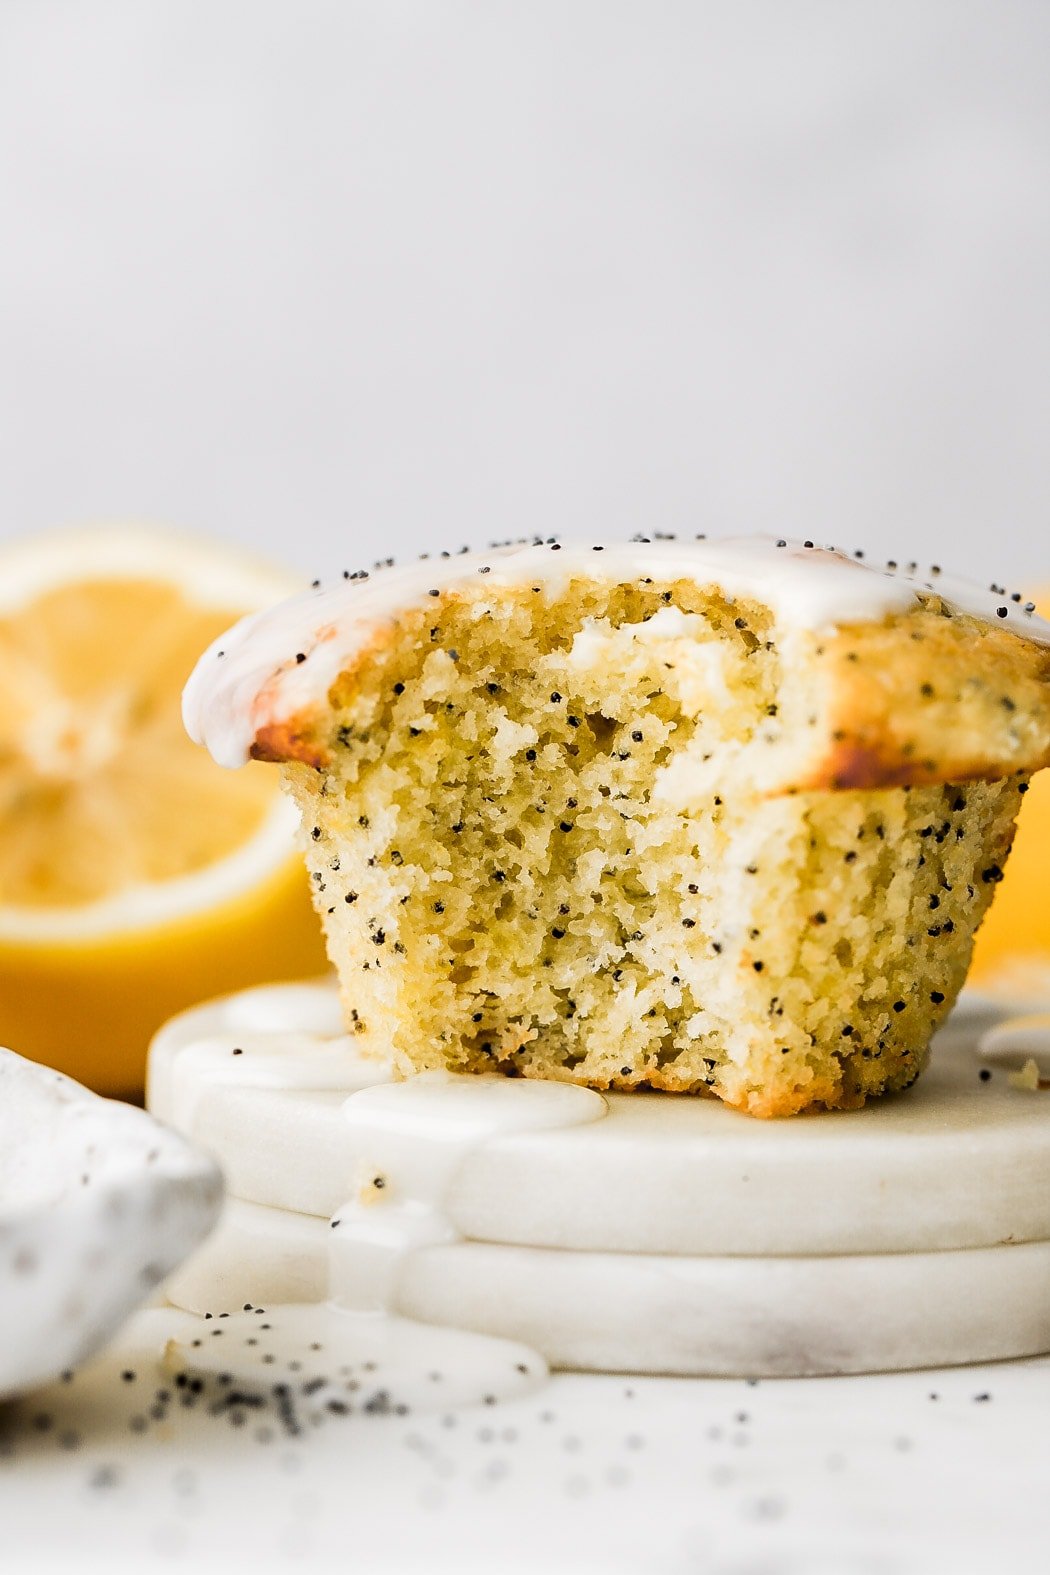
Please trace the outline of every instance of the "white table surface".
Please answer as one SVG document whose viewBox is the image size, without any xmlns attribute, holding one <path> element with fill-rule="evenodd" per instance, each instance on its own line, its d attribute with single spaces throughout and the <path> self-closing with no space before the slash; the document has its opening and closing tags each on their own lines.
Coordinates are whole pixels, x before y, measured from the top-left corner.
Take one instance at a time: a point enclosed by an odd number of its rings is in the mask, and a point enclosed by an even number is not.
<svg viewBox="0 0 1050 1575">
<path fill-rule="evenodd" d="M 14 1575 L 24 1570 L 309 1569 L 316 1571 L 587 1570 L 749 1575 L 895 1575 L 899 1572 L 1046 1571 L 1050 1519 L 1044 1450 L 1050 1359 L 914 1374 L 761 1383 L 558 1375 L 531 1399 L 498 1407 L 403 1417 L 331 1417 L 291 1438 L 274 1412 L 255 1411 L 238 1427 L 151 1370 L 148 1355 L 169 1314 L 144 1313 L 111 1352 L 73 1379 L 0 1414 L 0 1567 Z M 172 1397 L 153 1418 L 158 1386 Z"/>
</svg>

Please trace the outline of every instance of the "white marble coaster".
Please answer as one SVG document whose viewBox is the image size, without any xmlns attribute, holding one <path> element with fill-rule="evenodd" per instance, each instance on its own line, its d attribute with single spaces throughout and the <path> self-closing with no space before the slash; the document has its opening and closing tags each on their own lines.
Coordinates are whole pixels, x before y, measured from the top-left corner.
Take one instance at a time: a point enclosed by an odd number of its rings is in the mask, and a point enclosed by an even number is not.
<svg viewBox="0 0 1050 1575">
<path fill-rule="evenodd" d="M 440 1207 L 452 1233 L 477 1241 L 598 1251 L 702 1255 L 798 1255 L 908 1252 L 1050 1240 L 1050 1091 L 1019 1092 L 1001 1067 L 984 1066 L 976 1050 L 982 1033 L 1007 1014 L 986 1002 L 960 1008 L 938 1039 L 931 1066 L 909 1093 L 874 1101 L 864 1109 L 762 1123 L 708 1100 L 663 1094 L 608 1095 L 600 1110 L 583 1100 L 550 1124 L 515 1121 L 512 1105 L 534 1103 L 536 1090 L 567 1086 L 503 1080 L 500 1111 L 461 1118 L 423 1078 L 391 1086 L 384 1066 L 361 1061 L 343 1030 L 333 985 L 254 990 L 186 1013 L 161 1031 L 151 1053 L 149 1105 L 219 1157 L 235 1197 L 327 1218 L 377 1175 L 389 1198 L 440 1189 Z"/>
<path fill-rule="evenodd" d="M 816 1258 L 677 1257 L 546 1250 L 465 1242 L 418 1249 L 402 1261 L 392 1309 L 403 1316 L 521 1342 L 558 1368 L 702 1375 L 795 1376 L 940 1366 L 1031 1355 L 1050 1350 L 1050 1243 L 943 1252 Z M 324 1300 L 331 1230 L 323 1220 L 230 1200 L 220 1228 L 167 1288 L 176 1305 L 199 1313 Z"/>
</svg>

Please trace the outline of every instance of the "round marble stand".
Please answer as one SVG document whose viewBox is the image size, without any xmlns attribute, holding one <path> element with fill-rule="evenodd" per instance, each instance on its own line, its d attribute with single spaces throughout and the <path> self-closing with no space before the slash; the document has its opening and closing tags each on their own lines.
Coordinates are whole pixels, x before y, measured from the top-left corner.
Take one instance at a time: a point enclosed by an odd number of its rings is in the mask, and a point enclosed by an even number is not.
<svg viewBox="0 0 1050 1575">
<path fill-rule="evenodd" d="M 523 1342 L 558 1367 L 691 1374 L 801 1375 L 931 1366 L 1028 1355 L 1050 1350 L 1050 1093 L 1016 1088 L 1000 1059 L 986 1064 L 978 1045 L 1005 1013 L 986 1004 L 960 1011 L 942 1034 L 929 1070 L 913 1091 L 855 1111 L 760 1124 L 712 1102 L 665 1095 L 601 1095 L 563 1085 L 426 1075 L 395 1085 L 384 1067 L 361 1062 L 341 1027 L 333 990 L 324 985 L 255 991 L 186 1014 L 161 1032 L 152 1054 L 150 1107 L 212 1150 L 222 1162 L 233 1194 L 219 1231 L 168 1287 L 177 1304 L 200 1311 L 323 1299 L 330 1284 L 363 1309 L 379 1283 L 384 1308 L 408 1318 Z"/>
<path fill-rule="evenodd" d="M 1050 1242 L 935 1252 L 813 1257 L 698 1257 L 570 1251 L 463 1242 L 413 1251 L 402 1267 L 394 1309 L 409 1318 L 514 1340 L 541 1352 L 552 1368 L 739 1376 L 799 1376 L 941 1366 L 1038 1354 L 1050 1349 Z M 231 1199 L 219 1230 L 169 1284 L 168 1295 L 178 1306 L 201 1313 L 258 1305 L 322 1301 L 326 1297 L 330 1227 L 326 1220 Z"/>
</svg>

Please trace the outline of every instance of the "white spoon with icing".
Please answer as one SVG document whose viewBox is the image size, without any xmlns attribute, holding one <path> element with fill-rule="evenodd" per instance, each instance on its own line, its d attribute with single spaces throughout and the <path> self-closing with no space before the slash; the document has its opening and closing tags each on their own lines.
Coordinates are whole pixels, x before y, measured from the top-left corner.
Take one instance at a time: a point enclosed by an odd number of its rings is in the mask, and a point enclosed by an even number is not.
<svg viewBox="0 0 1050 1575">
<path fill-rule="evenodd" d="M 143 1111 L 96 1096 L 60 1074 L 0 1048 L 0 1401 L 37 1385 L 80 1363 L 108 1340 L 128 1316 L 209 1232 L 218 1217 L 223 1183 L 215 1163 Z"/>
</svg>

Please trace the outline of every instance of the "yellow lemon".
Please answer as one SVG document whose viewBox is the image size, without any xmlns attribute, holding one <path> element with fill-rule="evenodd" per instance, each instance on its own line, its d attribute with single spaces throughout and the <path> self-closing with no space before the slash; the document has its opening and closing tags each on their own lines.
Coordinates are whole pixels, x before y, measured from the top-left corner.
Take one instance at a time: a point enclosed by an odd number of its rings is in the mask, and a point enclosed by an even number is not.
<svg viewBox="0 0 1050 1575">
<path fill-rule="evenodd" d="M 978 934 L 970 978 L 977 986 L 989 983 L 996 975 L 1021 979 L 1029 976 L 1047 978 L 1050 967 L 1050 769 L 1033 777 L 1019 817 L 1015 841 L 1002 881 Z M 1035 597 L 1041 615 L 1050 615 L 1050 591 Z"/>
<path fill-rule="evenodd" d="M 0 1043 L 69 1073 L 102 1092 L 136 1096 L 141 1090 L 148 1037 L 168 1015 L 202 998 L 264 980 L 311 976 L 326 969 L 323 945 L 294 838 L 295 816 L 265 768 L 225 773 L 185 737 L 179 708 L 182 687 L 199 653 L 233 620 L 298 588 L 286 575 L 235 550 L 144 528 L 116 527 L 47 534 L 0 550 Z"/>
</svg>

